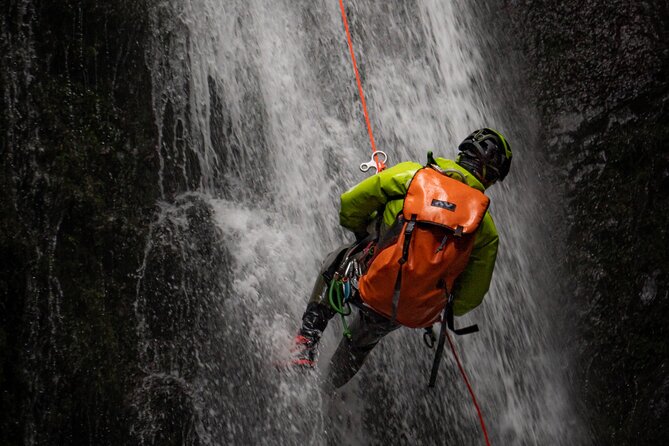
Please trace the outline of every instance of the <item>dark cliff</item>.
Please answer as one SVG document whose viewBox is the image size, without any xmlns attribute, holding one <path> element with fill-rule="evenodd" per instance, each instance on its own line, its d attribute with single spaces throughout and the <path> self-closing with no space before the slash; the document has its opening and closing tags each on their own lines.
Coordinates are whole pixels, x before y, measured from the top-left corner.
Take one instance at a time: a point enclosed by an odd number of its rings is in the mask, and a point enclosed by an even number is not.
<svg viewBox="0 0 669 446">
<path fill-rule="evenodd" d="M 199 332 L 219 331 L 206 316 L 214 308 L 207 299 L 212 295 L 221 295 L 219 274 L 226 268 L 209 207 L 193 191 L 201 179 L 190 133 L 187 90 L 178 103 L 162 96 L 151 75 L 158 71 L 170 77 L 178 64 L 170 59 L 180 29 L 166 9 L 144 1 L 5 1 L 0 31 L 0 154 L 1 158 L 0 201 L 3 210 L 0 219 L 0 444 L 136 444 L 141 440 L 158 444 L 194 444 L 192 394 L 188 387 L 161 372 L 172 369 L 185 378 L 192 377 L 196 361 L 190 342 Z M 163 412 L 152 410 L 157 406 L 169 408 Z"/>
<path fill-rule="evenodd" d="M 667 87 L 669 51 L 669 5 L 664 2 L 586 1 L 507 1 L 519 49 L 524 53 L 541 114 L 540 145 L 534 149 L 545 152 L 560 173 L 559 183 L 566 199 L 556 225 L 557 242 L 565 245 L 564 308 L 578 328 L 574 333 L 564 333 L 564 340 L 574 348 L 573 383 L 583 401 L 583 416 L 590 425 L 596 444 L 666 444 L 669 440 L 669 428 L 664 420 L 669 419 L 669 324 L 669 226 L 669 91 Z"/>
<path fill-rule="evenodd" d="M 129 406 L 126 400 L 136 374 L 137 341 L 132 324 L 136 277 L 158 193 L 155 125 L 151 106 L 149 73 L 144 58 L 148 17 L 144 2 L 37 2 L 3 1 L 1 38 L 0 191 L 0 397 L 0 443 L 74 444 L 84 437 L 92 444 L 121 444 L 129 433 Z"/>
</svg>

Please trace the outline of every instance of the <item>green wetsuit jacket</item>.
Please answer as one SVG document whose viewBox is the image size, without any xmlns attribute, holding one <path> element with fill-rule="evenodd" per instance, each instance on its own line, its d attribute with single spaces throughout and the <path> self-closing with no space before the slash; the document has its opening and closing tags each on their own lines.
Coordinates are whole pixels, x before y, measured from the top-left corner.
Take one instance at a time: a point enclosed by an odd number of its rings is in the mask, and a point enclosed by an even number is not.
<svg viewBox="0 0 669 446">
<path fill-rule="evenodd" d="M 391 227 L 402 208 L 410 181 L 422 165 L 415 162 L 403 162 L 364 180 L 341 195 L 340 224 L 353 232 L 364 232 L 372 220 L 382 212 L 383 223 L 385 227 Z M 477 307 L 482 301 L 490 285 L 498 248 L 498 234 L 491 215 L 487 211 L 476 233 L 474 245 L 467 267 L 459 277 L 454 290 L 454 314 L 460 316 Z M 478 179 L 454 161 L 436 157 L 437 164 L 444 170 L 456 170 L 462 174 L 467 185 L 484 192 L 485 188 Z M 457 174 L 451 174 L 454 179 L 462 180 Z"/>
</svg>

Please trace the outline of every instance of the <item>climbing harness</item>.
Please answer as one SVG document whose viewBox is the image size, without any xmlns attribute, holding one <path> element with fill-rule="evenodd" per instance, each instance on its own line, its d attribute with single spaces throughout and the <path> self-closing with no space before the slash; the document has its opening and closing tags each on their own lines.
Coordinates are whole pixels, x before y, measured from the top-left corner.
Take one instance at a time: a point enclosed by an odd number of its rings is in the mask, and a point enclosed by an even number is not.
<svg viewBox="0 0 669 446">
<path fill-rule="evenodd" d="M 349 51 L 351 58 L 352 64 L 356 79 L 362 106 L 372 150 L 372 162 L 360 164 L 360 171 L 367 172 L 371 167 L 375 168 L 377 173 L 380 172 L 386 168 L 387 155 L 383 152 L 377 150 L 368 113 L 365 98 L 357 65 L 346 13 L 343 0 L 339 0 L 342 18 L 346 34 Z M 380 159 L 380 155 L 383 155 L 383 160 Z"/>
</svg>

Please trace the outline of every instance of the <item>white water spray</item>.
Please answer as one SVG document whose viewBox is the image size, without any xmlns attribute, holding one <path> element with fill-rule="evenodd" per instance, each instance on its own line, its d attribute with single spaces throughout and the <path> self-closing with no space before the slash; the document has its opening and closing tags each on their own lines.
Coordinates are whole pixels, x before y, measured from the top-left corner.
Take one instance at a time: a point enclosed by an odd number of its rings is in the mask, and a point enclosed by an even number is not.
<svg viewBox="0 0 669 446">
<path fill-rule="evenodd" d="M 200 304 L 212 321 L 200 328 L 193 346 L 199 367 L 188 384 L 198 439 L 205 444 L 247 443 L 312 444 L 450 443 L 473 444 L 483 441 L 473 407 L 450 358 L 444 358 L 436 390 L 425 388 L 432 355 L 421 343 L 420 334 L 405 328 L 390 335 L 377 347 L 357 377 L 335 398 L 321 393 L 318 380 L 341 335 L 337 320 L 333 320 L 324 340 L 319 370 L 309 377 L 277 371 L 272 363 L 281 359 L 298 324 L 321 259 L 348 236 L 337 226 L 338 194 L 365 177 L 356 167 L 369 158 L 369 145 L 348 55 L 337 2 L 176 0 L 156 12 L 154 91 L 157 119 L 161 123 L 167 102 L 180 105 L 200 166 L 199 196 L 214 210 L 221 243 L 227 253 L 221 293 Z M 390 154 L 391 164 L 410 159 L 424 163 L 427 150 L 452 158 L 458 142 L 475 128 L 489 126 L 511 135 L 517 163 L 506 184 L 493 187 L 491 210 L 501 234 L 501 249 L 491 291 L 481 307 L 466 319 L 482 324 L 483 333 L 457 341 L 480 401 L 494 444 L 575 444 L 578 440 L 570 421 L 574 416 L 564 388 L 559 359 L 553 356 L 541 283 L 534 281 L 551 266 L 536 259 L 545 256 L 535 229 L 537 202 L 531 198 L 533 184 L 513 176 L 530 168 L 524 141 L 484 89 L 484 60 L 471 25 L 475 20 L 466 3 L 433 1 L 404 4 L 350 1 L 348 13 L 377 144 Z"/>
</svg>

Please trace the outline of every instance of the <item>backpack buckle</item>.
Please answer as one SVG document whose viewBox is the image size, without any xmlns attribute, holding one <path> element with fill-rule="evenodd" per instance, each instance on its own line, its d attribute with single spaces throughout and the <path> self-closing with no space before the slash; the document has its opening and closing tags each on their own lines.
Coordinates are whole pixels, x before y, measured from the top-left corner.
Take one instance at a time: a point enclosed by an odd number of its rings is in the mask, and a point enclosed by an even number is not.
<svg viewBox="0 0 669 446">
<path fill-rule="evenodd" d="M 431 349 L 434 347 L 437 339 L 432 326 L 431 326 L 424 329 L 425 330 L 423 334 L 423 340 L 426 346 Z"/>
</svg>

